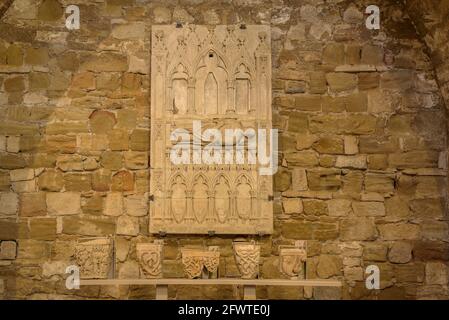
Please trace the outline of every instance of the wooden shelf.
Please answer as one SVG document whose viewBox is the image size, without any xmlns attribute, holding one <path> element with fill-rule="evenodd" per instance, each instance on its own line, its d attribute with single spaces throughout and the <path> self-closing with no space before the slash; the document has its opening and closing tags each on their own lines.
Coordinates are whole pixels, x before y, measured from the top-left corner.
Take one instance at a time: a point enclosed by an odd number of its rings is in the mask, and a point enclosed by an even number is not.
<svg viewBox="0 0 449 320">
<path fill-rule="evenodd" d="M 296 280 L 282 279 L 249 279 L 231 278 L 209 279 L 193 279 L 173 278 L 169 279 L 110 279 L 88 280 L 80 280 L 80 286 L 111 285 L 150 285 L 156 287 L 156 300 L 168 300 L 168 285 L 238 285 L 243 287 L 244 300 L 256 300 L 256 286 L 280 286 L 313 287 L 339 287 L 343 286 L 339 280 L 319 279 Z"/>
<path fill-rule="evenodd" d="M 110 279 L 80 280 L 80 285 L 91 285 L 89 286 L 98 285 L 239 285 L 262 286 L 288 286 L 309 287 L 307 286 L 316 287 L 339 287 L 343 286 L 339 280 L 319 279 L 296 280 L 282 279 L 248 279 L 232 278 L 210 279 L 193 279 L 173 278 L 171 279 Z"/>
</svg>

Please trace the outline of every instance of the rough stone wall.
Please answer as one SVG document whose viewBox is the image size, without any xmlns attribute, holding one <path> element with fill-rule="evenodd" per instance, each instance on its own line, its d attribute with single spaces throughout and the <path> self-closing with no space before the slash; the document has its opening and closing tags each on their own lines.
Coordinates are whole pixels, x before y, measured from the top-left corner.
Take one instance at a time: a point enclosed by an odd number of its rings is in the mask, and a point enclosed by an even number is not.
<svg viewBox="0 0 449 320">
<path fill-rule="evenodd" d="M 259 298 L 370 299 L 405 298 L 448 298 L 448 278 L 449 240 L 446 207 L 447 184 L 446 117 L 430 59 L 402 7 L 394 1 L 381 1 L 382 27 L 380 31 L 369 31 L 364 26 L 363 10 L 371 1 L 272 0 L 211 1 L 79 0 L 15 0 L 0 23 L 0 298 L 154 298 L 154 290 L 147 287 L 84 287 L 76 291 L 67 291 L 62 274 L 73 259 L 73 242 L 80 237 L 113 235 L 116 241 L 118 278 L 139 277 L 134 244 L 153 238 L 148 233 L 148 207 L 149 95 L 150 25 L 177 22 L 203 24 L 271 24 L 273 59 L 273 110 L 275 126 L 280 130 L 281 169 L 275 177 L 275 232 L 271 237 L 256 238 L 262 245 L 261 277 L 278 278 L 277 246 L 297 239 L 308 240 L 308 278 L 340 278 L 344 283 L 343 289 L 317 288 L 313 291 L 288 288 L 258 288 Z M 238 276 L 230 245 L 234 237 L 166 236 L 164 271 L 165 277 L 183 277 L 179 248 L 187 244 L 220 245 L 222 254 L 220 276 Z M 169 298 L 234 298 L 239 293 L 231 287 L 179 287 L 169 288 Z M 78 32 L 65 30 L 63 6 L 78 4 L 81 10 L 81 28 Z M 381 269 L 381 291 L 367 291 L 364 284 L 364 268 L 373 263 Z"/>
</svg>

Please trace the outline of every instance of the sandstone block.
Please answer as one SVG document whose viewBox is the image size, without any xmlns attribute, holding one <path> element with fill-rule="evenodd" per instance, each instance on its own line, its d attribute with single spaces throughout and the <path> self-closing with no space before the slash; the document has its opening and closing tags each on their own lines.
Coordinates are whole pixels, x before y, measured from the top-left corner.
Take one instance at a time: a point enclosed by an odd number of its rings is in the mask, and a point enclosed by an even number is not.
<svg viewBox="0 0 449 320">
<path fill-rule="evenodd" d="M 99 54 L 91 56 L 88 60 L 81 65 L 81 70 L 85 70 L 97 72 L 122 72 L 128 70 L 128 63 L 127 58 L 125 55 L 109 52 L 104 52 Z"/>
<path fill-rule="evenodd" d="M 321 137 L 318 141 L 313 144 L 313 148 L 318 152 L 321 154 L 342 154 L 343 152 L 343 141 L 341 138 L 337 137 Z"/>
<path fill-rule="evenodd" d="M 323 63 L 326 64 L 333 65 L 337 65 L 344 64 L 344 45 L 339 43 L 331 43 L 326 46 L 323 52 Z"/>
<path fill-rule="evenodd" d="M 134 129 L 130 137 L 130 140 L 129 145 L 132 151 L 148 151 L 149 149 L 149 142 L 150 144 L 149 137 L 149 130 L 143 129 Z"/>
<path fill-rule="evenodd" d="M 125 200 L 125 208 L 127 215 L 132 216 L 140 217 L 141 216 L 146 216 L 148 213 L 148 195 L 146 194 L 137 194 L 135 195 L 131 195 L 126 197 Z"/>
<path fill-rule="evenodd" d="M 107 194 L 105 202 L 104 211 L 104 215 L 113 216 L 120 216 L 123 212 L 123 197 L 122 193 L 118 192 L 112 192 Z"/>
<path fill-rule="evenodd" d="M 129 142 L 129 137 L 128 133 L 124 130 L 112 130 L 108 135 L 110 149 L 113 151 L 119 151 L 128 150 Z"/>
<path fill-rule="evenodd" d="M 392 71 L 389 71 L 382 74 L 381 79 L 381 87 L 384 88 L 389 89 L 406 90 L 411 88 L 413 84 L 413 74 L 411 70 L 396 70 Z"/>
<path fill-rule="evenodd" d="M 342 273 L 342 263 L 341 258 L 337 256 L 325 255 L 321 255 L 318 260 L 318 263 L 316 271 L 319 278 L 325 279 L 334 276 L 341 275 Z"/>
<path fill-rule="evenodd" d="M 59 157 L 58 155 L 56 162 L 56 166 L 60 169 L 65 172 L 70 171 L 82 171 L 83 169 L 83 157 L 78 155 L 60 155 Z"/>
<path fill-rule="evenodd" d="M 46 202 L 46 194 L 43 192 L 37 192 L 33 193 L 22 193 L 20 196 L 20 217 L 29 217 L 46 215 L 47 211 Z"/>
<path fill-rule="evenodd" d="M 73 216 L 71 217 L 63 217 L 62 227 L 62 233 L 67 234 L 75 235 L 96 236 L 106 236 L 114 234 L 115 230 L 115 225 L 113 220 L 109 217 L 98 217 L 94 218 L 80 217 Z"/>
<path fill-rule="evenodd" d="M 376 235 L 376 230 L 373 218 L 349 218 L 341 220 L 340 225 L 340 232 L 342 240 L 371 240 L 375 239 Z"/>
<path fill-rule="evenodd" d="M 366 261 L 383 262 L 387 260 L 387 253 L 388 249 L 387 245 L 380 243 L 366 243 L 364 247 L 363 254 L 363 259 Z"/>
<path fill-rule="evenodd" d="M 419 239 L 421 234 L 419 226 L 414 224 L 408 224 L 405 223 L 401 224 L 389 224 L 379 225 L 379 229 L 382 240 L 415 240 Z"/>
<path fill-rule="evenodd" d="M 300 152 L 285 153 L 284 157 L 287 162 L 289 166 L 314 167 L 313 166 L 318 166 L 318 158 L 316 153 L 312 151 L 304 151 Z"/>
<path fill-rule="evenodd" d="M 332 91 L 336 92 L 340 92 L 349 91 L 355 89 L 357 86 L 358 80 L 357 75 L 348 73 L 329 73 L 327 74 L 326 75 L 326 79 L 329 86 Z"/>
<path fill-rule="evenodd" d="M 122 235 L 137 236 L 139 233 L 139 221 L 137 217 L 134 217 L 122 215 L 117 220 L 117 227 L 116 232 L 117 234 Z"/>
<path fill-rule="evenodd" d="M 291 185 L 292 181 L 292 176 L 290 171 L 284 169 L 280 169 L 274 176 L 274 190 L 283 192 L 284 191 L 288 190 Z"/>
<path fill-rule="evenodd" d="M 89 197 L 82 198 L 81 204 L 82 212 L 85 214 L 98 215 L 102 214 L 103 210 L 103 197 L 99 194 L 95 194 Z"/>
<path fill-rule="evenodd" d="M 103 152 L 101 156 L 100 161 L 101 164 L 104 168 L 112 170 L 118 170 L 122 168 L 123 164 L 122 159 L 123 157 L 121 152 L 106 151 L 104 152 Z"/>
<path fill-rule="evenodd" d="M 332 169 L 311 169 L 307 171 L 308 185 L 311 190 L 333 190 L 335 191 L 339 189 L 341 185 L 341 181 L 340 170 Z"/>
<path fill-rule="evenodd" d="M 112 191 L 133 191 L 134 189 L 134 177 L 133 173 L 125 170 L 124 170 L 117 172 L 112 178 Z"/>
<path fill-rule="evenodd" d="M 17 245 L 15 241 L 2 241 L 0 244 L 0 260 L 13 260 L 16 258 L 17 250 Z"/>
<path fill-rule="evenodd" d="M 37 187 L 36 182 L 35 180 L 30 180 L 28 181 L 22 181 L 12 182 L 12 190 L 17 193 L 29 192 L 33 192 L 37 191 Z"/>
<path fill-rule="evenodd" d="M 411 244 L 407 242 L 395 242 L 390 249 L 388 253 L 388 258 L 390 262 L 395 263 L 408 263 L 412 258 L 412 248 L 413 248 Z"/>
<path fill-rule="evenodd" d="M 124 153 L 125 167 L 129 169 L 144 169 L 148 168 L 148 153 L 146 152 L 129 151 Z"/>
<path fill-rule="evenodd" d="M 348 216 L 352 211 L 351 201 L 346 199 L 332 199 L 327 202 L 329 215 L 332 216 Z"/>
<path fill-rule="evenodd" d="M 89 191 L 92 189 L 91 176 L 90 174 L 74 173 L 68 173 L 64 175 L 65 189 L 67 191 Z"/>
<path fill-rule="evenodd" d="M 77 136 L 58 135 L 53 135 L 49 136 L 46 136 L 46 151 L 49 153 L 75 153 L 77 144 L 76 137 Z"/>
<path fill-rule="evenodd" d="M 336 163 L 335 167 L 342 168 L 366 169 L 367 165 L 366 156 L 362 155 L 358 155 L 356 156 L 337 156 Z"/>
<path fill-rule="evenodd" d="M 290 214 L 301 213 L 303 210 L 303 204 L 301 200 L 302 199 L 283 199 L 282 204 L 284 211 L 286 214 Z"/>
<path fill-rule="evenodd" d="M 39 20 L 48 21 L 54 21 L 60 19 L 63 14 L 63 9 L 60 3 L 56 0 L 44 0 L 40 5 L 38 8 L 38 16 L 37 16 Z"/>
<path fill-rule="evenodd" d="M 295 112 L 290 112 L 288 116 L 288 131 L 296 133 L 307 133 L 308 125 L 308 118 L 307 114 L 303 113 Z"/>
<path fill-rule="evenodd" d="M 119 279 L 135 279 L 139 278 L 140 269 L 138 263 L 135 261 L 126 261 L 119 267 L 118 276 Z"/>
<path fill-rule="evenodd" d="M 393 153 L 388 156 L 388 162 L 391 166 L 399 169 L 412 168 L 438 168 L 438 160 L 439 156 L 438 152 L 428 151 L 410 151 L 412 152 L 400 153 Z"/>
<path fill-rule="evenodd" d="M 304 200 L 303 203 L 304 209 L 304 213 L 308 215 L 318 215 L 316 216 L 323 215 L 327 215 L 328 213 L 328 208 L 326 202 L 321 200 Z"/>
<path fill-rule="evenodd" d="M 354 212 L 357 216 L 384 216 L 385 214 L 385 208 L 384 203 L 380 202 L 353 202 L 352 205 Z"/>
<path fill-rule="evenodd" d="M 293 191 L 304 191 L 308 189 L 307 178 L 305 169 L 298 168 L 294 168 L 292 171 L 292 187 Z"/>
<path fill-rule="evenodd" d="M 358 146 L 358 142 L 357 137 L 353 136 L 345 136 L 344 139 L 344 153 L 348 155 L 353 155 L 358 153 L 359 151 Z"/>
<path fill-rule="evenodd" d="M 302 150 L 311 148 L 314 143 L 318 141 L 319 137 L 315 135 L 305 134 L 297 134 L 296 145 L 296 149 L 298 150 Z"/>
<path fill-rule="evenodd" d="M 425 268 L 425 279 L 427 284 L 436 285 L 447 285 L 448 281 L 448 268 L 446 264 L 442 262 L 427 262 Z"/>
<path fill-rule="evenodd" d="M 315 94 L 319 94 L 326 93 L 327 91 L 327 85 L 326 78 L 324 72 L 312 72 L 310 75 L 309 87 L 310 93 Z"/>
<path fill-rule="evenodd" d="M 34 179 L 34 171 L 33 169 L 25 168 L 25 169 L 10 170 L 10 180 L 14 182 L 19 181 L 31 180 Z"/>
<path fill-rule="evenodd" d="M 15 193 L 11 192 L 3 193 L 4 192 L 0 193 L 0 217 L 3 218 L 14 218 L 17 216 L 18 208 L 18 195 Z"/>
<path fill-rule="evenodd" d="M 47 261 L 42 264 L 42 276 L 46 278 L 52 277 L 52 276 L 56 275 L 61 276 L 65 274 L 65 271 L 68 265 L 68 261 Z"/>
<path fill-rule="evenodd" d="M 106 134 L 108 134 L 116 124 L 116 119 L 114 114 L 108 111 L 96 110 L 90 115 L 89 119 L 90 127 L 93 133 Z"/>
<path fill-rule="evenodd" d="M 320 115 L 311 117 L 309 125 L 310 131 L 313 133 L 323 133 L 328 134 L 332 133 L 339 134 L 369 134 L 374 133 L 376 126 L 377 121 L 375 117 L 371 115 L 359 114 L 354 114 L 352 115 L 341 116 L 331 115 Z"/>
<path fill-rule="evenodd" d="M 57 225 L 56 218 L 36 218 L 30 220 L 30 238 L 37 240 L 54 240 L 56 237 L 56 227 Z"/>
<path fill-rule="evenodd" d="M 38 180 L 39 189 L 45 191 L 60 191 L 64 185 L 64 181 L 63 176 L 61 172 L 57 170 L 50 170 L 52 169 L 44 171 L 39 177 Z"/>
<path fill-rule="evenodd" d="M 82 72 L 74 75 L 72 80 L 71 87 L 72 90 L 81 89 L 90 90 L 94 90 L 95 88 L 95 78 L 94 73 L 90 72 Z"/>
<path fill-rule="evenodd" d="M 45 65 L 48 61 L 49 60 L 48 49 L 44 47 L 36 48 L 31 47 L 26 50 L 25 63 L 33 65 Z"/>
<path fill-rule="evenodd" d="M 132 40 L 143 39 L 145 36 L 145 24 L 140 22 L 135 22 L 137 23 L 132 23 L 124 25 L 117 25 L 113 27 L 111 35 L 115 38 L 117 39 L 124 40 Z"/>
<path fill-rule="evenodd" d="M 92 177 L 92 186 L 95 191 L 109 191 L 112 180 L 111 176 L 112 174 L 110 170 L 108 169 L 100 169 L 93 172 Z"/>
<path fill-rule="evenodd" d="M 378 46 L 369 45 L 365 45 L 362 49 L 361 62 L 362 64 L 375 65 L 379 65 L 383 64 L 384 52 L 383 48 Z"/>
<path fill-rule="evenodd" d="M 80 204 L 81 206 L 80 198 L 80 194 L 76 192 L 49 192 L 46 199 L 48 211 L 49 215 L 71 215 L 80 213 Z"/>
<path fill-rule="evenodd" d="M 303 95 L 295 97 L 295 107 L 297 110 L 306 111 L 320 111 L 321 109 L 321 96 L 319 95 Z"/>
</svg>

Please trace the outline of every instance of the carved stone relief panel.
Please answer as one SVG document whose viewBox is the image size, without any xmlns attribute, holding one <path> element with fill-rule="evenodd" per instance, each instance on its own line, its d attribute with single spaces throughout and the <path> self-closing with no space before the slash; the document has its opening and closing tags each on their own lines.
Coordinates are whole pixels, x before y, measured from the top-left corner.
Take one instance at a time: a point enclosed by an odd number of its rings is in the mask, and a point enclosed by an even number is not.
<svg viewBox="0 0 449 320">
<path fill-rule="evenodd" d="M 152 38 L 151 81 L 151 177 L 150 187 L 153 200 L 150 206 L 150 232 L 197 234 L 215 233 L 220 234 L 271 234 L 273 229 L 272 188 L 272 175 L 260 175 L 260 161 L 249 161 L 248 153 L 256 151 L 249 148 L 249 134 L 246 138 L 243 161 L 237 160 L 237 150 L 228 159 L 224 154 L 230 144 L 220 143 L 221 151 L 212 155 L 229 161 L 204 161 L 204 152 L 211 140 L 204 142 L 208 129 L 217 129 L 223 140 L 229 128 L 247 133 L 253 131 L 261 143 L 258 129 L 270 130 L 272 126 L 271 105 L 271 51 L 269 26 L 259 25 L 248 25 L 244 28 L 232 25 L 207 26 L 189 25 L 178 28 L 174 25 L 153 25 Z M 173 131 L 182 128 L 189 139 L 187 143 L 189 162 L 174 164 L 170 156 L 174 146 L 181 142 L 173 139 Z M 237 138 L 232 147 L 237 147 Z"/>
<path fill-rule="evenodd" d="M 140 243 L 136 244 L 136 252 L 140 267 L 142 272 L 146 278 L 162 278 L 162 271 L 163 249 L 163 242 L 159 240 L 155 240 L 154 243 Z"/>
<path fill-rule="evenodd" d="M 254 242 L 247 242 L 233 241 L 234 254 L 237 266 L 240 272 L 243 279 L 248 279 L 257 278 L 259 274 L 260 248 L 260 246 Z"/>
<path fill-rule="evenodd" d="M 294 245 L 281 245 L 279 248 L 279 262 L 280 272 L 285 275 L 292 279 L 305 278 L 306 272 L 305 268 L 306 266 L 307 254 L 306 241 L 302 240 L 297 240 Z"/>
</svg>

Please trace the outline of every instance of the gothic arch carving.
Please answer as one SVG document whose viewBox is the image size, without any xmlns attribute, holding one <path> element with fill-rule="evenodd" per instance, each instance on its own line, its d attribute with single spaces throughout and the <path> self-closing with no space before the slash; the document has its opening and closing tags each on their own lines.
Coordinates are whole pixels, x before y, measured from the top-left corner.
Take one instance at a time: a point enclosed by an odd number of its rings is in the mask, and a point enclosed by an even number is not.
<svg viewBox="0 0 449 320">
<path fill-rule="evenodd" d="M 245 139 L 244 164 L 237 162 L 237 145 L 234 137 L 232 161 L 210 164 L 202 160 L 202 152 L 211 141 L 201 139 L 206 129 L 218 129 L 222 136 L 222 147 L 224 146 L 226 130 L 267 129 L 271 129 L 271 71 L 270 30 L 268 26 L 247 25 L 246 30 L 234 25 L 203 26 L 190 24 L 179 28 L 174 25 L 158 25 L 152 27 L 151 107 L 150 190 L 153 199 L 150 203 L 150 232 L 183 233 L 249 234 L 272 233 L 273 226 L 272 205 L 265 195 L 271 194 L 272 182 L 259 176 L 259 164 L 247 164 L 248 145 Z M 191 163 L 175 164 L 170 160 L 171 146 L 180 143 L 169 140 L 174 129 L 185 129 L 190 138 L 188 145 Z M 201 148 L 199 161 L 194 161 L 193 142 L 195 138 L 195 149 Z M 201 120 L 201 132 L 193 131 L 194 120 Z M 258 188 L 261 181 L 265 181 L 266 190 L 263 195 Z M 224 148 L 220 151 L 224 160 Z M 264 214 L 258 214 L 263 208 Z"/>
</svg>

